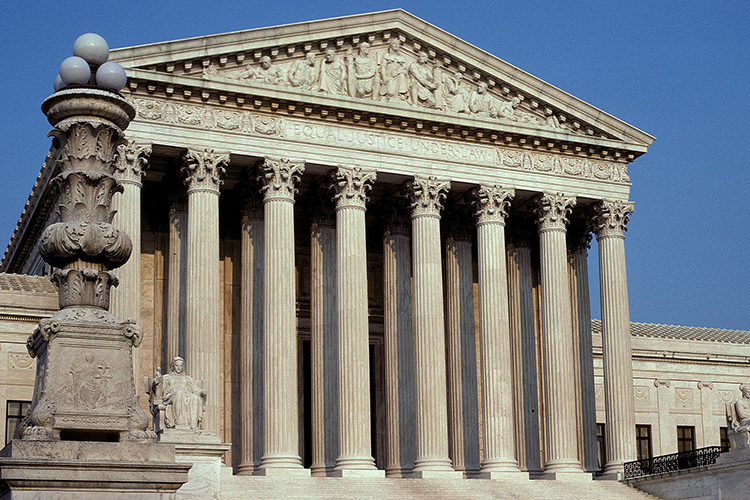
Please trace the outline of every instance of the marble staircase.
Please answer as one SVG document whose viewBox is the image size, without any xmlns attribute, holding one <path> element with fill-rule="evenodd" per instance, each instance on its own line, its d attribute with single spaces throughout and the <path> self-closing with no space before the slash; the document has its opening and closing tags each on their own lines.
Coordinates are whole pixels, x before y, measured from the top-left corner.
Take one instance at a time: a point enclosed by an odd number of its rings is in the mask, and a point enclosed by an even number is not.
<svg viewBox="0 0 750 500">
<path fill-rule="evenodd" d="M 618 482 L 605 480 L 574 482 L 535 480 L 515 482 L 497 480 L 413 479 L 288 477 L 222 476 L 222 500 L 244 500 L 250 498 L 279 499 L 287 500 L 300 499 L 316 499 L 356 500 L 369 499 L 412 500 L 420 498 L 434 500 L 516 499 L 523 500 L 659 500 L 653 496 Z"/>
</svg>

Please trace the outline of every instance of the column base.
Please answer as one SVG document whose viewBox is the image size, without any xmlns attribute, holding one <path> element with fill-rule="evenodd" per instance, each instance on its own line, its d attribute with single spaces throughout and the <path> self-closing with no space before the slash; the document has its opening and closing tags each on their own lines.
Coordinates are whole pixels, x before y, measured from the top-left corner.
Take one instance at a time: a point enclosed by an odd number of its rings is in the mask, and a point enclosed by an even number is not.
<svg viewBox="0 0 750 500">
<path fill-rule="evenodd" d="M 386 468 L 385 473 L 386 478 L 405 478 L 410 476 L 408 476 L 412 471 L 412 469 L 402 468 Z"/>
<path fill-rule="evenodd" d="M 413 471 L 403 477 L 414 479 L 455 479 L 457 480 L 464 479 L 464 475 L 461 471 L 449 470 L 422 470 L 418 471 Z"/>
<path fill-rule="evenodd" d="M 253 476 L 269 477 L 276 478 L 296 478 L 311 477 L 311 473 L 309 469 L 299 468 L 266 467 L 268 468 L 260 468 L 253 473 Z"/>
<path fill-rule="evenodd" d="M 591 474 L 583 471 L 577 472 L 546 472 L 536 477 L 537 480 L 552 480 L 568 482 L 583 482 L 592 481 L 593 479 Z"/>
<path fill-rule="evenodd" d="M 615 481 L 621 481 L 625 479 L 625 475 L 624 472 L 612 472 L 608 473 L 605 473 L 600 476 L 596 477 L 596 480 Z"/>
<path fill-rule="evenodd" d="M 520 471 L 490 471 L 480 472 L 472 477 L 472 479 L 477 479 L 509 481 L 528 481 L 530 478 L 528 472 L 524 472 Z"/>
<path fill-rule="evenodd" d="M 385 471 L 376 469 L 338 469 L 333 471 L 328 474 L 329 477 L 348 478 L 386 478 Z"/>
</svg>

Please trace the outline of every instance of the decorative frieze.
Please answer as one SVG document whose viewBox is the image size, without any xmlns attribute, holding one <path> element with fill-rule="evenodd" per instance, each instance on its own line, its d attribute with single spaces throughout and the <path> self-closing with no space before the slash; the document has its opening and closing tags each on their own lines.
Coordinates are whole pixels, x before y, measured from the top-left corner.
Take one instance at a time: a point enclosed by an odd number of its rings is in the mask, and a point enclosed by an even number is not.
<svg viewBox="0 0 750 500">
<path fill-rule="evenodd" d="M 626 183 L 630 180 L 627 171 L 627 164 L 609 161 L 595 160 L 587 157 L 540 153 L 533 151 L 496 147 L 497 161 L 498 166 L 511 169 L 532 171 L 577 177 L 589 179 Z"/>
<path fill-rule="evenodd" d="M 226 173 L 226 167 L 229 162 L 229 153 L 219 154 L 208 148 L 202 151 L 187 150 L 182 159 L 183 164 L 182 168 L 182 172 L 185 178 L 189 193 L 193 191 L 210 191 L 218 193 Z"/>
</svg>

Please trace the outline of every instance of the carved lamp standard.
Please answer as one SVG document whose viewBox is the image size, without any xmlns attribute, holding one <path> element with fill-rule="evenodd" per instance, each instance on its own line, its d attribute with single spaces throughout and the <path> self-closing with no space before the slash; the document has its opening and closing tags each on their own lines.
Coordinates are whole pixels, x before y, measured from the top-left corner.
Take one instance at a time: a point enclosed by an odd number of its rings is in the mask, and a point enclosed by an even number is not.
<svg viewBox="0 0 750 500">
<path fill-rule="evenodd" d="M 74 56 L 64 60 L 54 84 L 56 92 L 43 102 L 42 109 L 53 128 L 51 132 L 59 174 L 53 180 L 59 192 L 59 221 L 47 227 L 41 237 L 41 255 L 55 269 L 52 279 L 58 286 L 60 310 L 49 319 L 42 320 L 27 342 L 29 353 L 38 359 L 35 388 L 30 416 L 23 432 L 23 440 L 155 441 L 155 433 L 147 430 L 148 418 L 136 399 L 133 375 L 132 347 L 140 344 L 142 328 L 128 320 L 120 321 L 109 311 L 110 287 L 118 285 L 112 270 L 123 265 L 130 257 L 133 245 L 127 234 L 111 224 L 115 212 L 111 209 L 113 195 L 124 190 L 114 176 L 116 151 L 123 138 L 123 131 L 135 116 L 135 110 L 118 92 L 126 83 L 125 71 L 114 62 L 107 62 L 109 49 L 104 39 L 94 34 L 85 34 L 75 41 Z"/>
</svg>

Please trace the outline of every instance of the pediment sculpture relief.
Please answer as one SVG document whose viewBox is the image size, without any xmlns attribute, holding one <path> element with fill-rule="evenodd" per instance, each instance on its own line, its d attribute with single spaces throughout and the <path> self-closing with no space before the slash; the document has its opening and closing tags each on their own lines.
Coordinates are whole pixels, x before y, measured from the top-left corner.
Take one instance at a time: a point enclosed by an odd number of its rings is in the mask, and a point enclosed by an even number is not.
<svg viewBox="0 0 750 500">
<path fill-rule="evenodd" d="M 302 58 L 286 62 L 277 62 L 265 54 L 255 62 L 234 68 L 219 68 L 212 62 L 202 70 L 205 79 L 227 79 L 262 85 L 288 87 L 310 92 L 315 92 L 361 99 L 403 103 L 413 106 L 439 110 L 445 112 L 480 116 L 488 119 L 506 122 L 515 122 L 553 129 L 571 130 L 564 121 L 565 117 L 559 117 L 549 108 L 533 111 L 523 106 L 523 95 L 500 94 L 485 81 L 475 81 L 464 74 L 461 66 L 454 67 L 440 63 L 423 50 L 416 52 L 403 50 L 400 38 L 391 38 L 384 47 L 376 50 L 366 40 L 348 48 L 327 46 L 322 54 L 309 50 Z"/>
</svg>

